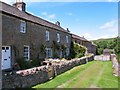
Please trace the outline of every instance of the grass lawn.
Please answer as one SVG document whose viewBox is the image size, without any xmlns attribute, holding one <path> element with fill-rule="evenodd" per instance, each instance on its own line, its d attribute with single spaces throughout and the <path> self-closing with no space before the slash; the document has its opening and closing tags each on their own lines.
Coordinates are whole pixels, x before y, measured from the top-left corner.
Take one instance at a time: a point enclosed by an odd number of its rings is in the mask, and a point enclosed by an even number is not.
<svg viewBox="0 0 120 90">
<path fill-rule="evenodd" d="M 97 61 L 93 61 L 91 62 L 90 62 L 86 64 L 78 66 L 58 76 L 54 78 L 54 79 L 42 84 L 37 85 L 32 88 L 118 88 L 118 78 L 112 75 L 112 63 L 111 61 L 105 62 Z"/>
</svg>

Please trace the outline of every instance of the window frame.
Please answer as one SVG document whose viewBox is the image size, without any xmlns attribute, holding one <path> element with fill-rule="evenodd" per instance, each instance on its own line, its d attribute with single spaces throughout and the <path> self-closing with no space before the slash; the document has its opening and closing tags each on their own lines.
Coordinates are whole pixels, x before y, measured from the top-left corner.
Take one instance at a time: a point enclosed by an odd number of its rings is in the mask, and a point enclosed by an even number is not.
<svg viewBox="0 0 120 90">
<path fill-rule="evenodd" d="M 69 43 L 69 38 L 67 34 L 66 37 L 66 42 Z"/>
<path fill-rule="evenodd" d="M 30 60 L 30 46 L 28 45 L 24 45 L 24 51 L 23 56 L 27 62 L 28 61 Z M 25 49 L 26 48 L 28 49 Z"/>
<path fill-rule="evenodd" d="M 70 49 L 68 48 L 66 48 L 66 56 L 69 56 L 70 52 Z"/>
<path fill-rule="evenodd" d="M 50 40 L 49 36 L 50 38 L 49 32 L 50 31 L 46 30 L 46 35 L 45 33 L 46 41 L 49 41 Z"/>
<path fill-rule="evenodd" d="M 60 33 L 57 33 L 57 42 L 60 42 Z"/>
<path fill-rule="evenodd" d="M 20 32 L 22 33 L 26 33 L 26 21 L 22 20 L 20 20 Z"/>
<path fill-rule="evenodd" d="M 46 52 L 46 58 L 52 58 L 52 48 L 45 48 Z"/>
</svg>

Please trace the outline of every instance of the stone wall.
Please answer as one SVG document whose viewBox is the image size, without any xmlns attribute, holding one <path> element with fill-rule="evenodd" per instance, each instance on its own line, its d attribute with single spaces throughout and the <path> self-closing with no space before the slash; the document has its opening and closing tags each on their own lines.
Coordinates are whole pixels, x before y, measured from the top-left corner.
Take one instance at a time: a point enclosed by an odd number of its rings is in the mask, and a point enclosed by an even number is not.
<svg viewBox="0 0 120 90">
<path fill-rule="evenodd" d="M 80 58 L 67 61 L 62 61 L 62 62 L 58 64 L 54 64 L 50 66 L 46 66 L 46 65 L 44 66 L 36 67 L 29 69 L 19 71 L 15 72 L 17 71 L 6 73 L 3 72 L 2 85 L 3 88 L 22 88 L 31 87 L 33 86 L 47 81 L 50 80 L 51 77 L 54 77 L 62 73 L 71 69 L 76 66 L 83 64 L 87 64 L 86 63 L 93 60 L 94 58 L 93 54 L 92 56 L 88 57 L 84 57 Z M 53 67 L 53 69 L 50 68 Z M 49 73 L 52 72 L 52 74 Z"/>
<path fill-rule="evenodd" d="M 109 55 L 96 55 L 94 58 L 94 60 L 106 61 L 110 61 L 111 60 L 111 56 Z"/>
</svg>

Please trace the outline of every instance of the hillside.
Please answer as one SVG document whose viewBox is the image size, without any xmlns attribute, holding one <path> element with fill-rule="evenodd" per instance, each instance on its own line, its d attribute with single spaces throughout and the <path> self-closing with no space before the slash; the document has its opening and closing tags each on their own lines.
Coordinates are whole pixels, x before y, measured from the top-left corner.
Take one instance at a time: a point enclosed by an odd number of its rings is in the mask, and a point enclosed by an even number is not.
<svg viewBox="0 0 120 90">
<path fill-rule="evenodd" d="M 108 39 L 103 39 L 93 40 L 93 41 L 97 46 L 97 54 L 102 54 L 103 53 L 103 49 L 108 48 L 109 49 L 113 49 L 117 52 L 116 53 L 118 52 L 117 47 L 117 38 L 110 38 Z"/>
<path fill-rule="evenodd" d="M 113 38 L 103 39 L 93 40 L 93 41 L 97 46 L 97 53 L 98 55 L 103 53 L 103 49 L 107 48 L 110 49 L 114 49 L 116 54 L 117 54 L 119 59 L 120 59 L 120 38 L 116 37 L 118 38 Z"/>
</svg>

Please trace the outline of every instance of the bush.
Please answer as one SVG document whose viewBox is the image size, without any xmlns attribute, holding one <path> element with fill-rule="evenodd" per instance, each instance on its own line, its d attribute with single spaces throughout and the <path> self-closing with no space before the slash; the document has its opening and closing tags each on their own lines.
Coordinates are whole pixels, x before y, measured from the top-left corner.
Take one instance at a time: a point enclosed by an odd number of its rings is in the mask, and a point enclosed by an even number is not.
<svg viewBox="0 0 120 90">
<path fill-rule="evenodd" d="M 75 43 L 71 42 L 70 50 L 70 54 L 69 54 L 68 58 L 71 59 L 75 58 L 75 53 L 74 48 L 74 44 Z"/>
<path fill-rule="evenodd" d="M 86 48 L 76 43 L 71 42 L 70 54 L 68 58 L 72 58 L 71 59 L 75 58 L 79 58 L 83 56 L 84 56 L 86 49 Z"/>
<path fill-rule="evenodd" d="M 40 60 L 38 59 L 32 59 L 34 60 L 30 60 L 30 63 L 31 67 L 35 67 L 40 66 Z"/>
<path fill-rule="evenodd" d="M 25 60 L 24 58 L 20 58 L 16 59 L 16 60 L 19 65 L 21 69 L 27 69 L 31 67 L 30 62 Z"/>
<path fill-rule="evenodd" d="M 80 57 L 84 56 L 86 50 L 85 47 L 82 46 L 76 43 L 74 45 L 74 50 L 76 54 L 75 56 L 76 58 L 80 58 Z"/>
</svg>

